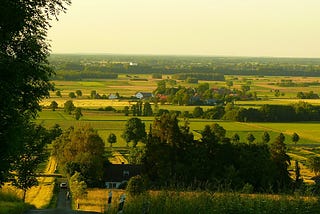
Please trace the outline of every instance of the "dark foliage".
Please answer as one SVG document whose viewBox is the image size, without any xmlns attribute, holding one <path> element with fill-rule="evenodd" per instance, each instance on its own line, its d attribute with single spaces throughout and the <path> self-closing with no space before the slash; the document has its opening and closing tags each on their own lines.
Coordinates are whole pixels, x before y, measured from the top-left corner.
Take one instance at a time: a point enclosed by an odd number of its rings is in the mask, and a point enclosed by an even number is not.
<svg viewBox="0 0 320 214">
<path fill-rule="evenodd" d="M 0 155 L 1 160 L 0 167 L 0 184 L 6 179 L 7 173 L 10 167 L 9 162 L 10 157 L 16 157 L 23 146 L 23 138 L 22 134 L 25 127 L 23 125 L 35 116 L 40 108 L 38 102 L 43 98 L 49 95 L 49 92 L 53 87 L 49 80 L 53 73 L 53 71 L 49 66 L 47 59 L 49 52 L 49 46 L 46 40 L 47 33 L 49 26 L 49 19 L 56 18 L 59 13 L 66 10 L 65 5 L 71 2 L 68 0 L 43 0 L 39 1 L 19 0 L 2 0 L 0 6 L 0 105 L 0 148 L 1 146 Z"/>
</svg>

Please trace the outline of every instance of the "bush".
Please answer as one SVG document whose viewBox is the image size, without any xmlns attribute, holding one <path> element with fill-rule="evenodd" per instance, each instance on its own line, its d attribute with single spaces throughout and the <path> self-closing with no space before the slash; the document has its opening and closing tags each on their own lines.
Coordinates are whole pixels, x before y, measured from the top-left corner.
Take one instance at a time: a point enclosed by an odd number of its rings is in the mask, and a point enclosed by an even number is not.
<svg viewBox="0 0 320 214">
<path fill-rule="evenodd" d="M 145 192 L 146 190 L 144 180 L 140 175 L 139 175 L 132 177 L 128 182 L 128 184 L 126 190 L 130 196 L 136 196 L 141 194 Z"/>
<path fill-rule="evenodd" d="M 253 185 L 252 185 L 248 183 L 247 183 L 243 186 L 242 191 L 242 193 L 250 194 L 253 193 L 254 189 Z"/>
</svg>

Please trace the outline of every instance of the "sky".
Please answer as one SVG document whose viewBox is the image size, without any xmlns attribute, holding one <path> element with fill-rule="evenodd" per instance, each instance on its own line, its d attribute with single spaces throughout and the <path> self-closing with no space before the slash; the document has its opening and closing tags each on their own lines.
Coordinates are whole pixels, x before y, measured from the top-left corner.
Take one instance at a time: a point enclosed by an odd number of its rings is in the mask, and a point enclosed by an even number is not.
<svg viewBox="0 0 320 214">
<path fill-rule="evenodd" d="M 142 54 L 165 55 L 193 55 L 228 56 L 305 57 L 320 57 L 320 0 L 315 0 L 72 0 L 72 4 L 68 9 L 66 14 L 60 14 L 58 22 L 52 21 L 52 27 L 47 35 L 51 45 L 52 53 L 113 54 Z"/>
</svg>

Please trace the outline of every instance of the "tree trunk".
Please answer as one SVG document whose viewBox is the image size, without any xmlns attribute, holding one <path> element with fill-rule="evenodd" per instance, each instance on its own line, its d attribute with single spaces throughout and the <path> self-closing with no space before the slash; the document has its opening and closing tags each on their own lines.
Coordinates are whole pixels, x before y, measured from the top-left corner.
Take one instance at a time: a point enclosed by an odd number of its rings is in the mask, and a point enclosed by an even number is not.
<svg viewBox="0 0 320 214">
<path fill-rule="evenodd" d="M 22 197 L 23 202 L 25 202 L 26 194 L 26 190 L 23 190 L 23 199 Z"/>
</svg>

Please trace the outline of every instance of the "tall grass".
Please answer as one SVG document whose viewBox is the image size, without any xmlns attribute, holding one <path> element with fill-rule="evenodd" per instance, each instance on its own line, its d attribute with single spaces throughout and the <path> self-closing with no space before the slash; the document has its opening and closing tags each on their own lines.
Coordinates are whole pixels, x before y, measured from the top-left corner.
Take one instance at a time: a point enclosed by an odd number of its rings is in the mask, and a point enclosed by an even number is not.
<svg viewBox="0 0 320 214">
<path fill-rule="evenodd" d="M 0 214 L 9 214 L 7 213 L 14 214 L 21 214 L 25 212 L 25 211 L 29 209 L 34 208 L 34 206 L 29 204 L 23 203 L 23 201 L 13 192 L 1 189 L 0 192 Z"/>
<path fill-rule="evenodd" d="M 156 214 L 175 213 L 179 214 L 210 213 L 214 214 L 235 213 L 239 214 L 276 213 L 300 213 L 320 213 L 320 206 L 318 201 L 314 198 L 308 198 L 285 196 L 257 195 L 245 195 L 237 193 L 216 193 L 202 192 L 198 193 L 172 192 L 163 191 L 157 194 L 148 194 L 137 197 L 131 198 L 126 202 L 124 210 L 126 214 L 135 213 L 143 213 L 146 211 L 151 214 Z M 113 213 L 117 212 L 115 208 L 112 212 Z"/>
</svg>

